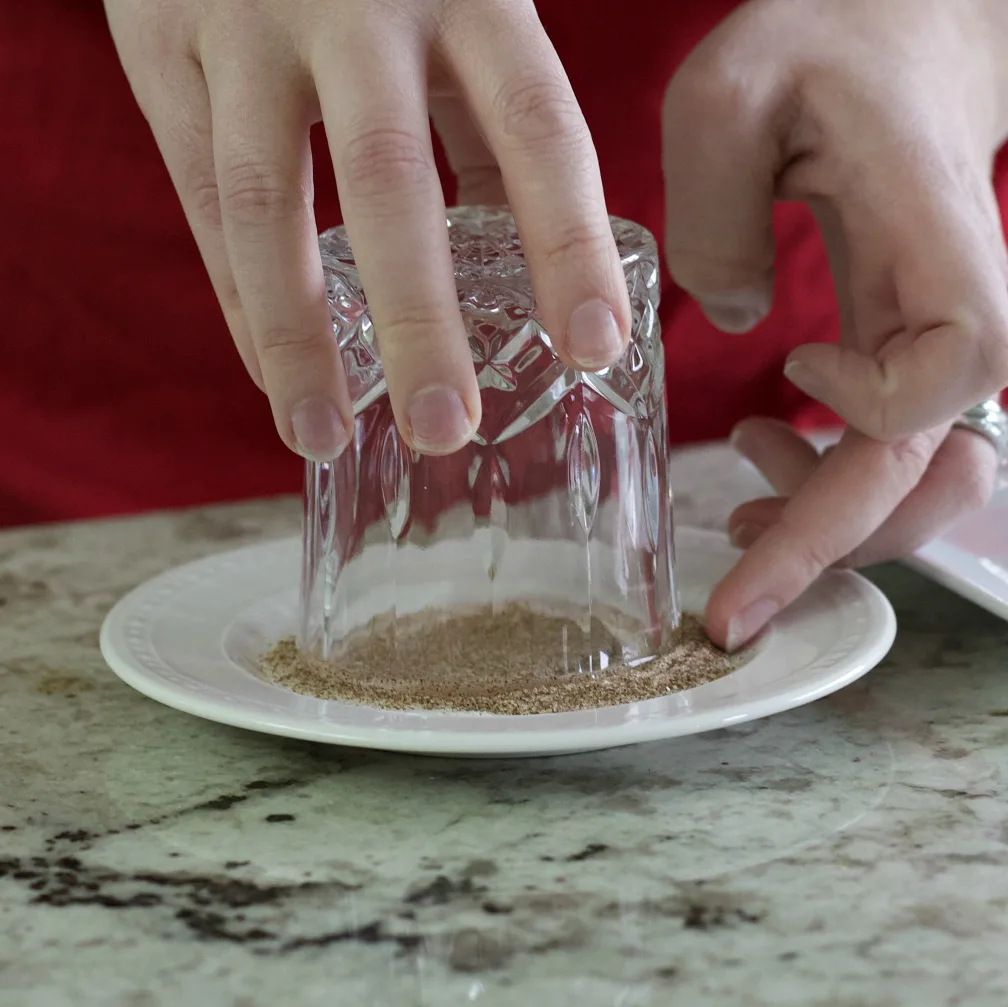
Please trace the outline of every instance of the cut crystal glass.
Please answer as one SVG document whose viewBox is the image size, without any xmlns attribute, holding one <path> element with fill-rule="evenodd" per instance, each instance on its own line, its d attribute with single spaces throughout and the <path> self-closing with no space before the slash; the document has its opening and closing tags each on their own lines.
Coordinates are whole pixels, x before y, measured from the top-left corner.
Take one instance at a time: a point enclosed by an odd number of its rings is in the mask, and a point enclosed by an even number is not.
<svg viewBox="0 0 1008 1007">
<path fill-rule="evenodd" d="M 376 334 L 345 230 L 337 228 L 321 234 L 320 244 L 334 335 L 340 349 L 356 417 L 352 443 L 337 460 L 306 465 L 300 647 L 325 659 L 337 657 L 353 631 L 380 623 L 384 629 L 428 611 L 436 619 L 462 611 L 494 614 L 515 603 L 570 617 L 582 632 L 562 643 L 566 670 L 594 674 L 617 662 L 647 658 L 660 650 L 679 620 L 668 465 L 663 355 L 658 317 L 659 267 L 655 243 L 650 233 L 625 219 L 610 219 L 633 308 L 632 340 L 620 362 L 596 373 L 579 373 L 559 359 L 537 313 L 531 282 L 513 217 L 503 208 L 468 207 L 450 210 L 447 220 L 459 300 L 482 397 L 482 422 L 471 443 L 449 457 L 423 457 L 408 447 L 397 430 L 386 389 Z"/>
</svg>

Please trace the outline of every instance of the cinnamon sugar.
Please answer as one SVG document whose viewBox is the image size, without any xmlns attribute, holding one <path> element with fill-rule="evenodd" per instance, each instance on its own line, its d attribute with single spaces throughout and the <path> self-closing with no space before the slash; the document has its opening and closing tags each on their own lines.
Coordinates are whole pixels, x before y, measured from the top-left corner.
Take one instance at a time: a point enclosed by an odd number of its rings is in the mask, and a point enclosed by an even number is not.
<svg viewBox="0 0 1008 1007">
<path fill-rule="evenodd" d="M 352 634 L 341 656 L 328 661 L 300 652 L 293 637 L 281 640 L 262 658 L 261 671 L 265 679 L 296 692 L 324 699 L 395 710 L 422 709 L 517 715 L 568 712 L 639 702 L 698 686 L 731 673 L 741 662 L 712 645 L 697 617 L 686 615 L 660 655 L 646 661 L 583 670 L 589 663 L 579 655 L 600 652 L 622 653 L 616 635 L 596 617 L 585 624 L 566 616 L 546 614 L 516 603 L 494 613 L 477 609 L 451 616 L 422 613 L 396 621 L 378 620 Z"/>
</svg>

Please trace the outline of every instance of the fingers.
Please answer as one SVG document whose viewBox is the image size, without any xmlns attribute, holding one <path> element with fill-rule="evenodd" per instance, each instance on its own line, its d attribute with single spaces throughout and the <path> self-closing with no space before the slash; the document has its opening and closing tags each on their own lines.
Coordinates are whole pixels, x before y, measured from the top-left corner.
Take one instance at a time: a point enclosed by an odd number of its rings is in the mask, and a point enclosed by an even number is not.
<svg viewBox="0 0 1008 1007">
<path fill-rule="evenodd" d="M 984 507 L 993 493 L 998 469 L 996 449 L 986 438 L 967 430 L 953 429 L 939 448 L 922 479 L 873 535 L 846 558 L 844 564 L 859 567 L 909 555 L 939 535 L 962 515 Z"/>
<path fill-rule="evenodd" d="M 445 207 L 433 156 L 427 112 L 426 81 L 417 43 L 401 19 L 388 19 L 382 24 L 341 25 L 339 59 L 332 58 L 333 46 L 322 47 L 312 60 L 333 160 L 345 222 L 372 312 L 392 407 L 401 431 L 413 448 L 427 454 L 447 454 L 469 442 L 481 419 L 481 404 L 471 354 L 459 309 L 445 217 Z"/>
<path fill-rule="evenodd" d="M 891 444 L 878 443 L 850 429 L 836 447 L 781 509 L 778 520 L 757 538 L 711 596 L 707 610 L 707 625 L 713 639 L 733 651 L 757 634 L 769 620 L 803 592 L 825 569 L 847 556 L 874 533 L 922 478 L 945 432 L 934 431 Z"/>
<path fill-rule="evenodd" d="M 840 345 L 808 344 L 792 352 L 784 371 L 788 378 L 809 395 L 827 405 L 853 426 L 878 439 L 890 440 L 944 423 L 1008 385 L 1008 293 L 1000 228 L 984 166 L 946 166 L 938 155 L 923 150 L 911 161 L 897 142 L 880 140 L 884 145 L 869 166 L 885 176 L 853 190 L 840 190 L 834 198 L 844 232 L 850 290 L 838 292 L 842 303 L 849 296 L 857 332 L 856 340 L 845 339 Z"/>
<path fill-rule="evenodd" d="M 219 302 L 241 358 L 254 382 L 264 391 L 263 377 L 229 262 L 222 228 L 221 213 L 214 163 L 210 102 L 202 71 L 191 59 L 179 57 L 172 86 L 149 104 L 148 118 Z"/>
<path fill-rule="evenodd" d="M 441 142 L 450 167 L 456 176 L 457 186 L 455 202 L 457 206 L 506 204 L 507 199 L 500 170 L 493 155 L 475 124 L 461 95 L 455 78 L 438 53 L 432 51 L 428 68 L 428 94 L 429 116 Z"/>
<path fill-rule="evenodd" d="M 312 205 L 311 159 L 308 138 L 311 105 L 308 85 L 290 65 L 281 63 L 272 48 L 264 43 L 256 60 L 215 62 L 211 45 L 203 61 L 214 125 L 213 146 L 224 239 L 237 290 L 243 306 L 280 436 L 291 448 L 310 458 L 327 461 L 338 455 L 348 443 L 352 412 L 326 299 Z"/>
<path fill-rule="evenodd" d="M 460 4 L 442 32 L 443 49 L 476 121 L 501 170 L 509 202 L 517 223 L 540 310 L 555 348 L 568 362 L 583 369 L 598 370 L 617 360 L 628 342 L 631 322 L 626 284 L 608 219 L 597 159 L 588 129 L 558 58 L 528 0 L 479 6 Z"/>
<path fill-rule="evenodd" d="M 732 431 L 730 441 L 735 450 L 753 464 L 780 495 L 789 496 L 801 486 L 818 466 L 821 458 L 812 445 L 784 422 L 766 418 L 752 418 L 739 423 Z"/>
<path fill-rule="evenodd" d="M 461 206 L 474 205 L 495 205 L 507 203 L 507 199 L 500 170 L 491 152 L 475 126 L 463 100 L 456 94 L 431 95 L 429 105 L 430 117 L 441 141 L 449 164 L 457 180 L 456 204 Z"/>
<path fill-rule="evenodd" d="M 777 76 L 762 71 L 719 32 L 715 32 L 690 55 L 674 76 L 665 95 L 662 117 L 662 144 L 666 194 L 666 258 L 673 280 L 695 297 L 711 322 L 726 332 L 742 332 L 751 329 L 769 313 L 772 300 L 774 245 L 772 218 L 775 178 L 780 157 L 777 121 L 781 113 Z"/>
<path fill-rule="evenodd" d="M 787 497 L 771 497 L 748 501 L 740 506 L 730 515 L 728 525 L 728 534 L 731 542 L 736 548 L 744 550 L 749 548 L 764 532 L 778 521 L 789 500 Z"/>
<path fill-rule="evenodd" d="M 910 555 L 940 534 L 963 515 L 986 505 L 993 492 L 997 474 L 997 456 L 994 447 L 984 438 L 967 430 L 953 429 L 939 447 L 924 475 L 919 482 L 872 535 L 839 562 L 843 566 L 862 567 Z M 729 536 L 738 548 L 747 549 L 769 528 L 779 520 L 788 502 L 785 498 L 768 498 L 750 501 L 737 508 L 729 520 Z"/>
</svg>

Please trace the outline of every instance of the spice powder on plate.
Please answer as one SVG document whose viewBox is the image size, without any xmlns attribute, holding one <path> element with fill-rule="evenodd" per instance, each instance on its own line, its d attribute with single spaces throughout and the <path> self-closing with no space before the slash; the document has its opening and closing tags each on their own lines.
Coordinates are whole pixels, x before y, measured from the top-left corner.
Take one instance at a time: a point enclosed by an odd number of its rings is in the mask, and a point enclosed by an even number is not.
<svg viewBox="0 0 1008 1007">
<path fill-rule="evenodd" d="M 422 613 L 395 621 L 380 618 L 352 633 L 340 655 L 328 660 L 300 652 L 293 637 L 278 641 L 262 659 L 261 669 L 264 679 L 303 695 L 393 710 L 420 709 L 516 715 L 569 712 L 643 701 L 702 685 L 732 672 L 745 660 L 738 655 L 730 656 L 711 644 L 699 619 L 686 614 L 661 655 L 636 664 L 614 663 L 593 673 L 576 670 L 578 654 L 620 649 L 613 633 L 595 616 L 586 629 L 569 616 L 545 614 L 519 604 L 510 604 L 497 611 L 474 609 L 458 615 Z"/>
</svg>

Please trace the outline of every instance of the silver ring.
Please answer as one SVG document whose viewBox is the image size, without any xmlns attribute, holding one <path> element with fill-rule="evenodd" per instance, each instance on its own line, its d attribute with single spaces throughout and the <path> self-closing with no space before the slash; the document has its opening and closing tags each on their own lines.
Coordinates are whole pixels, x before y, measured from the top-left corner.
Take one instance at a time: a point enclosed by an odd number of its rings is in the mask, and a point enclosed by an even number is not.
<svg viewBox="0 0 1008 1007">
<path fill-rule="evenodd" d="M 971 430 L 990 441 L 996 449 L 999 463 L 1004 464 L 1008 457 L 1008 412 L 1002 407 L 998 398 L 991 398 L 963 413 L 959 420 L 954 423 L 955 427 Z"/>
</svg>

